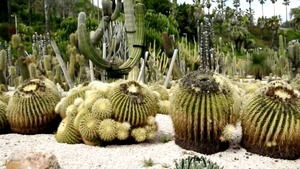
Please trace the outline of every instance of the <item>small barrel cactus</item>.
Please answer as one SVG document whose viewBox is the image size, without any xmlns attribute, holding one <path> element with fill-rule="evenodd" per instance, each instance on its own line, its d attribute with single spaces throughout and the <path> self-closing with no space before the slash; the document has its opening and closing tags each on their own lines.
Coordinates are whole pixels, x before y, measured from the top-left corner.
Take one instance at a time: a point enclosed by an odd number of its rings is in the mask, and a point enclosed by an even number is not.
<svg viewBox="0 0 300 169">
<path fill-rule="evenodd" d="M 54 84 L 48 80 L 34 79 L 27 82 L 18 88 L 18 89 L 13 95 L 8 104 L 7 109 L 7 117 L 12 131 L 19 133 L 26 134 L 33 134 L 47 131 L 53 127 L 53 123 L 57 120 L 57 116 L 54 111 L 55 105 L 59 102 L 60 98 L 60 94 L 56 88 L 54 88 Z"/>
<path fill-rule="evenodd" d="M 159 95 L 160 100 L 169 100 L 169 95 L 167 89 L 163 86 L 155 84 L 156 85 L 153 85 L 149 87 L 150 89 L 151 90 L 152 90 L 158 93 Z"/>
<path fill-rule="evenodd" d="M 98 134 L 100 138 L 104 141 L 111 141 L 115 139 L 116 138 L 117 130 L 117 124 L 114 120 L 108 119 L 104 119 L 106 120 L 101 121 L 98 127 Z"/>
<path fill-rule="evenodd" d="M 82 84 L 84 85 L 79 85 L 79 86 L 74 88 L 70 90 L 68 96 L 60 100 L 60 102 L 56 105 L 55 110 L 56 113 L 60 114 L 61 117 L 64 118 L 66 117 L 66 110 L 69 105 L 73 104 L 76 99 L 79 98 L 84 98 L 85 96 L 85 92 L 90 89 L 89 88 L 86 84 Z"/>
<path fill-rule="evenodd" d="M 60 143 L 74 144 L 81 143 L 82 141 L 80 133 L 74 128 L 72 119 L 70 118 L 66 118 L 64 119 L 63 119 L 61 123 L 60 123 L 56 133 L 55 136 L 56 141 Z"/>
<path fill-rule="evenodd" d="M 79 131 L 83 139 L 87 141 L 92 142 L 96 141 L 98 138 L 97 129 L 101 121 L 92 116 L 91 114 L 87 113 L 81 117 L 79 124 Z"/>
<path fill-rule="evenodd" d="M 142 86 L 138 83 L 134 81 L 130 81 L 125 83 L 122 83 L 115 88 L 112 93 L 110 99 L 112 104 L 113 112 L 114 119 L 120 122 L 129 122 L 133 126 L 137 126 L 145 124 L 147 117 L 157 114 L 158 110 L 158 103 L 157 99 L 152 92 L 148 89 Z"/>
<path fill-rule="evenodd" d="M 175 169 L 223 169 L 223 167 L 221 167 L 215 163 L 214 163 L 202 156 L 201 157 L 195 156 L 190 156 L 186 158 L 179 161 L 176 161 L 175 165 Z"/>
<path fill-rule="evenodd" d="M 0 133 L 4 133 L 8 130 L 9 126 L 8 121 L 6 115 L 6 111 L 7 105 L 1 101 L 0 102 Z"/>
<path fill-rule="evenodd" d="M 206 154 L 210 154 L 227 149 L 230 144 L 226 141 L 219 140 L 225 126 L 230 123 L 234 123 L 237 117 L 234 107 L 233 92 L 227 81 L 219 75 L 213 73 L 196 71 L 185 76 L 175 88 L 171 100 L 171 105 L 174 106 L 170 112 L 175 130 L 175 143 L 184 148 L 189 149 Z"/>
<path fill-rule="evenodd" d="M 297 159 L 300 155 L 300 98 L 299 93 L 294 90 L 291 86 L 281 81 L 274 81 L 256 91 L 249 99 L 245 105 L 243 114 L 242 125 L 243 131 L 242 146 L 246 148 L 248 151 L 275 158 L 292 159 Z"/>
</svg>

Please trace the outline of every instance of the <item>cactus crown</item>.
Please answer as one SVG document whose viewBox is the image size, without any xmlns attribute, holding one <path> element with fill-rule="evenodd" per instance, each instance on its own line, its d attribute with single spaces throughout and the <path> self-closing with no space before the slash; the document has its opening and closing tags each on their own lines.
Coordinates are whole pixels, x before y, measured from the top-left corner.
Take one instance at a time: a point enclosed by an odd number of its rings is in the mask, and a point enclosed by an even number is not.
<svg viewBox="0 0 300 169">
<path fill-rule="evenodd" d="M 299 96 L 292 88 L 292 87 L 285 83 L 280 81 L 273 81 L 275 82 L 271 82 L 269 85 L 262 89 L 262 93 L 271 98 L 276 100 L 285 101 L 289 102 L 294 100 L 298 98 L 299 98 Z"/>
<path fill-rule="evenodd" d="M 120 84 L 120 91 L 124 92 L 123 93 L 127 95 L 135 101 L 139 102 L 139 101 L 143 100 L 144 97 L 142 93 L 141 94 L 142 90 L 142 86 L 136 82 L 135 81 L 131 81 L 127 83 Z"/>
<path fill-rule="evenodd" d="M 37 91 L 37 90 L 41 91 L 45 91 L 46 86 L 45 86 L 44 82 L 40 81 L 31 81 L 25 84 L 20 87 L 19 91 L 25 94 L 31 94 Z"/>
<path fill-rule="evenodd" d="M 225 94 L 229 92 L 229 91 L 224 88 L 221 88 L 220 84 L 213 75 L 213 73 L 207 72 L 200 72 L 196 71 L 187 75 L 183 78 L 181 82 L 182 86 L 189 90 L 190 91 L 200 95 L 204 93 L 217 93 L 221 92 Z"/>
</svg>

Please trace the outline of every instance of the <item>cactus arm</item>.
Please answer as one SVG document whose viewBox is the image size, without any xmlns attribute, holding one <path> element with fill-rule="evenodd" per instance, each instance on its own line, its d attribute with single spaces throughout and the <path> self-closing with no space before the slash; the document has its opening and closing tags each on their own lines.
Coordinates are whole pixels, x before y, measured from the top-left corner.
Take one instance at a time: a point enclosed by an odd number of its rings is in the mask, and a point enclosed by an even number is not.
<svg viewBox="0 0 300 169">
<path fill-rule="evenodd" d="M 109 18 L 112 14 L 112 1 L 110 0 L 102 0 L 102 15 L 105 16 L 109 16 Z"/>
<path fill-rule="evenodd" d="M 78 20 L 78 43 L 79 49 L 82 53 L 84 55 L 89 59 L 97 66 L 100 68 L 104 69 L 108 69 L 112 66 L 111 63 L 103 59 L 102 59 L 101 55 L 97 52 L 93 45 L 91 44 L 90 39 L 87 32 L 85 22 L 86 18 L 86 14 L 83 12 L 82 11 L 79 15 Z"/>
<path fill-rule="evenodd" d="M 107 16 L 103 16 L 102 20 L 95 32 L 91 37 L 91 43 L 94 45 L 100 41 L 100 40 L 103 36 L 104 31 L 106 27 L 107 27 L 109 22 L 109 18 Z"/>
<path fill-rule="evenodd" d="M 119 17 L 122 5 L 121 0 L 117 0 L 116 7 L 111 17 L 111 21 L 112 19 L 113 21 L 117 19 Z"/>
<path fill-rule="evenodd" d="M 144 44 L 144 36 L 145 32 L 144 25 L 144 5 L 140 3 L 139 3 L 135 5 L 135 10 L 136 28 L 137 28 L 135 33 L 127 30 L 132 30 L 128 28 L 129 21 L 126 25 L 126 22 L 125 24 L 127 31 L 128 41 L 130 46 L 129 47 L 129 57 L 126 62 L 121 65 L 116 71 L 120 72 L 121 73 L 128 73 L 132 68 L 139 60 L 142 54 L 143 49 L 142 48 Z M 132 36 L 134 37 L 134 41 L 130 41 L 130 36 Z M 130 20 L 127 18 L 130 16 L 126 16 L 126 10 L 125 13 L 126 20 Z M 124 1 L 125 5 L 126 7 L 126 3 L 127 1 Z"/>
</svg>

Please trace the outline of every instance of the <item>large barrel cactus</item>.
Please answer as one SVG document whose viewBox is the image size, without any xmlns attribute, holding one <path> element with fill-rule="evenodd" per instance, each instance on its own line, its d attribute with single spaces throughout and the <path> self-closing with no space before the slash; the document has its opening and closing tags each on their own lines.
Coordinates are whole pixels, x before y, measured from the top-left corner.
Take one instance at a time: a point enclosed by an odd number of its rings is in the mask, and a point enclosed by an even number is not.
<svg viewBox="0 0 300 169">
<path fill-rule="evenodd" d="M 276 158 L 294 159 L 300 156 L 300 100 L 299 93 L 295 92 L 288 84 L 280 81 L 275 81 L 257 90 L 245 105 L 242 123 L 243 133 L 242 144 L 248 151 Z"/>
<path fill-rule="evenodd" d="M 171 100 L 171 104 L 174 109 L 170 112 L 175 130 L 175 143 L 184 148 L 193 150 L 201 153 L 208 154 L 216 153 L 216 152 L 224 150 L 229 146 L 229 143 L 220 139 L 224 127 L 230 123 L 234 122 L 237 116 L 235 114 L 234 107 L 233 92 L 226 80 L 219 75 L 213 73 L 196 71 L 185 76 L 175 88 Z"/>
<path fill-rule="evenodd" d="M 7 105 L 1 101 L 0 102 L 0 133 L 4 133 L 8 130 L 9 126 L 8 121 L 6 115 L 6 111 Z"/>
<path fill-rule="evenodd" d="M 56 120 L 57 116 L 54 111 L 55 105 L 60 101 L 60 95 L 54 84 L 51 81 L 43 79 L 33 79 L 20 86 L 17 90 L 13 95 L 8 104 L 7 109 L 7 117 L 12 131 L 19 133 L 26 134 L 33 134 L 43 132 L 47 132 L 49 129 L 54 127 L 53 124 Z"/>
<path fill-rule="evenodd" d="M 111 95 L 110 99 L 112 103 L 112 106 L 114 114 L 113 115 L 116 120 L 122 122 L 129 122 L 132 126 L 137 126 L 145 124 L 148 116 L 156 115 L 159 109 L 157 102 L 157 98 L 146 88 L 142 86 L 138 83 L 134 81 L 130 81 L 116 86 Z"/>
</svg>

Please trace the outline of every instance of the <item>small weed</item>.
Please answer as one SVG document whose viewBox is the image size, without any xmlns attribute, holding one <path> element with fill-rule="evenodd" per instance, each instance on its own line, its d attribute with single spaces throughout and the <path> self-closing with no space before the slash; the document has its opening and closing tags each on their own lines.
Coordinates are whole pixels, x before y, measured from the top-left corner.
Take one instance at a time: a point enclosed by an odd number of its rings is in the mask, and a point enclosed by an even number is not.
<svg viewBox="0 0 300 169">
<path fill-rule="evenodd" d="M 148 159 L 144 159 L 143 162 L 143 167 L 152 167 L 154 165 L 154 161 L 150 158 Z"/>
<path fill-rule="evenodd" d="M 172 167 L 168 164 L 165 163 L 161 165 L 163 169 L 164 168 L 168 168 Z"/>
<path fill-rule="evenodd" d="M 161 144 L 162 143 L 166 143 L 173 140 L 173 136 L 170 134 L 167 134 L 163 135 L 160 139 Z"/>
</svg>

